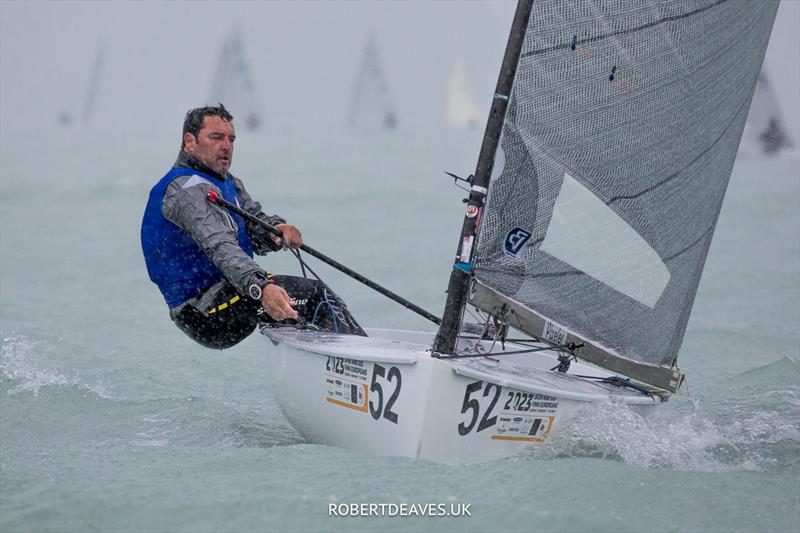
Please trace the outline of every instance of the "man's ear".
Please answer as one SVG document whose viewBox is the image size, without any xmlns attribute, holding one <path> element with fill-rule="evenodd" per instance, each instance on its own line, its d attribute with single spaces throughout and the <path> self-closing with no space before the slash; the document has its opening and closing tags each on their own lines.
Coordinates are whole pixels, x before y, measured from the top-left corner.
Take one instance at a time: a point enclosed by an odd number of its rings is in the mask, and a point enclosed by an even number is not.
<svg viewBox="0 0 800 533">
<path fill-rule="evenodd" d="M 188 154 L 193 155 L 195 147 L 197 146 L 197 140 L 195 136 L 190 132 L 186 132 L 183 137 L 184 149 Z"/>
</svg>

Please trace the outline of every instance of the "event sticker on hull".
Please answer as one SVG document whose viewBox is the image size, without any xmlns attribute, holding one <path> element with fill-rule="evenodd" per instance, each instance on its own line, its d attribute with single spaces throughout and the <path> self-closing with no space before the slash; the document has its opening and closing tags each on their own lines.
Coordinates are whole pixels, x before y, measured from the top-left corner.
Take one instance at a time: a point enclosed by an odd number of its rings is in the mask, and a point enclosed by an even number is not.
<svg viewBox="0 0 800 533">
<path fill-rule="evenodd" d="M 505 440 L 539 442 L 544 441 L 551 431 L 558 405 L 557 398 L 547 395 L 506 389 L 502 409 L 498 414 L 498 422 L 491 438 L 495 440 Z"/>
<path fill-rule="evenodd" d="M 400 397 L 402 386 L 402 374 L 399 368 L 395 366 L 384 367 L 381 363 L 327 356 L 326 365 L 326 402 L 369 414 L 376 421 L 387 421 L 394 424 L 398 424 L 399 416 L 395 405 Z"/>
<path fill-rule="evenodd" d="M 326 364 L 326 402 L 364 412 L 368 411 L 368 370 L 364 361 L 328 356 Z"/>
<path fill-rule="evenodd" d="M 466 385 L 461 411 L 462 417 L 457 425 L 458 435 L 465 436 L 486 431 L 492 440 L 543 442 L 551 431 L 559 404 L 558 399 L 552 396 L 506 388 L 491 382 L 476 381 Z"/>
<path fill-rule="evenodd" d="M 490 435 L 492 440 L 504 440 L 538 442 L 543 442 L 550 433 L 555 416 L 547 416 L 539 414 L 534 414 L 500 413 L 498 419 L 497 427 L 494 434 Z"/>
</svg>

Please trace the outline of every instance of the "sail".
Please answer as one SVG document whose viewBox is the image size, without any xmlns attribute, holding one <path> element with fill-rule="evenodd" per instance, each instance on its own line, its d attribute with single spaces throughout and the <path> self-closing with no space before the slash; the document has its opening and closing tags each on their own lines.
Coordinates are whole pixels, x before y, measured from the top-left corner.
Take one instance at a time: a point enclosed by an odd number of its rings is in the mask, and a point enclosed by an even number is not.
<svg viewBox="0 0 800 533">
<path fill-rule="evenodd" d="M 105 45 L 100 45 L 92 67 L 88 81 L 86 94 L 80 112 L 80 122 L 84 127 L 89 125 L 93 119 L 95 110 L 98 91 L 100 85 L 105 63 Z M 56 119 L 58 124 L 63 127 L 70 127 L 74 125 L 76 118 L 70 111 L 62 110 L 57 114 Z"/>
<path fill-rule="evenodd" d="M 365 45 L 362 63 L 357 78 L 349 113 L 348 121 L 350 128 L 359 131 L 392 130 L 397 127 L 397 117 L 390 98 L 389 89 L 379 55 L 374 35 L 370 34 Z"/>
<path fill-rule="evenodd" d="M 791 143 L 782 114 L 765 68 L 762 68 L 757 81 L 755 90 L 744 131 L 739 152 L 748 155 L 760 155 L 771 156 L 791 147 Z"/>
<path fill-rule="evenodd" d="M 213 105 L 222 102 L 239 123 L 249 130 L 256 130 L 262 125 L 262 116 L 260 107 L 245 56 L 241 33 L 238 28 L 235 28 L 223 43 L 212 83 L 209 102 Z"/>
<path fill-rule="evenodd" d="M 477 106 L 469 94 L 466 87 L 466 82 L 464 74 L 463 63 L 459 60 L 454 62 L 448 82 L 447 89 L 446 114 L 446 122 L 449 128 L 474 128 L 478 126 L 482 118 Z"/>
<path fill-rule="evenodd" d="M 90 76 L 87 93 L 82 110 L 82 121 L 84 125 L 88 125 L 93 118 L 99 85 L 105 61 L 105 50 L 102 45 L 98 51 Z"/>
<path fill-rule="evenodd" d="M 489 190 L 473 259 L 475 280 L 470 302 L 489 313 L 502 315 L 513 326 L 560 344 L 583 343 L 578 355 L 633 378 L 674 391 L 678 387 L 673 371 L 736 154 L 778 3 L 743 0 L 537 0 L 533 5 L 493 167 Z"/>
</svg>

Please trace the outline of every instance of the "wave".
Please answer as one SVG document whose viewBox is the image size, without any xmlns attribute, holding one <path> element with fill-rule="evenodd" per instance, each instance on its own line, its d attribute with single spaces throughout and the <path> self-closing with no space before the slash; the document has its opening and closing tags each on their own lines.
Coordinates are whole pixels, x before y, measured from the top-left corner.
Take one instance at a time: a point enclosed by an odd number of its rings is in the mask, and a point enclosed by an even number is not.
<svg viewBox="0 0 800 533">
<path fill-rule="evenodd" d="M 710 386 L 699 399 L 678 395 L 665 404 L 652 408 L 614 404 L 587 405 L 576 418 L 549 439 L 548 446 L 533 450 L 534 457 L 590 457 L 611 459 L 642 467 L 711 472 L 736 471 L 780 471 L 800 469 L 800 385 L 797 378 L 800 374 L 800 364 L 793 357 L 783 357 L 773 363 L 750 370 Z"/>
<path fill-rule="evenodd" d="M 161 399 L 138 403 L 129 414 L 135 422 L 135 430 L 128 444 L 139 446 L 162 447 L 181 447 L 185 446 L 218 447 L 267 448 L 292 445 L 305 442 L 295 430 L 279 415 L 274 412 L 248 411 L 242 412 L 231 406 L 209 399 L 190 396 L 183 398 Z"/>
<path fill-rule="evenodd" d="M 298 444 L 306 442 L 286 421 L 273 404 L 267 404 L 264 410 L 242 410 L 225 400 L 192 396 L 157 398 L 123 398 L 111 396 L 101 384 L 86 384 L 77 373 L 71 377 L 49 366 L 47 362 L 54 360 L 55 347 L 47 341 L 33 341 L 23 335 L 4 336 L 0 353 L 0 394 L 12 397 L 22 397 L 25 405 L 30 405 L 26 398 L 32 396 L 38 400 L 38 411 L 57 419 L 79 413 L 87 427 L 96 426 L 100 420 L 103 428 L 88 443 L 99 446 L 123 444 L 137 446 L 163 447 L 188 446 L 213 447 L 252 447 L 265 448 Z M 6 404 L 6 413 L 13 419 L 17 404 L 10 402 Z M 44 419 L 35 419 L 25 423 L 44 423 Z M 27 412 L 28 406 L 18 410 L 20 416 Z"/>
<path fill-rule="evenodd" d="M 68 377 L 44 364 L 44 360 L 56 350 L 46 341 L 33 341 L 24 336 L 4 336 L 0 350 L 0 391 L 11 396 L 25 392 L 31 393 L 37 397 L 42 388 L 63 386 L 74 387 L 93 393 L 101 397 L 108 397 L 104 388 L 101 384 L 90 385 L 82 382 L 78 374 Z"/>
</svg>

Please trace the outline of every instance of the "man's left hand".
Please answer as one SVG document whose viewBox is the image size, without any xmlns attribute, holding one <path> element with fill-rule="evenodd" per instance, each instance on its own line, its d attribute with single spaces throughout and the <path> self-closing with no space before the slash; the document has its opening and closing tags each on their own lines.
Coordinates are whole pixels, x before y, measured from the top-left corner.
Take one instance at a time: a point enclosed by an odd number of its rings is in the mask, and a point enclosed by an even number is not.
<svg viewBox="0 0 800 533">
<path fill-rule="evenodd" d="M 273 240 L 276 245 L 283 245 L 285 249 L 286 247 L 294 248 L 299 248 L 303 243 L 301 232 L 294 225 L 288 224 L 277 224 L 275 227 L 283 232 L 283 239 L 273 235 Z"/>
</svg>

